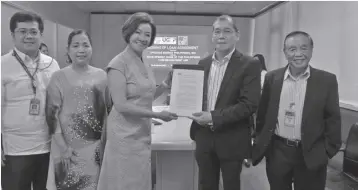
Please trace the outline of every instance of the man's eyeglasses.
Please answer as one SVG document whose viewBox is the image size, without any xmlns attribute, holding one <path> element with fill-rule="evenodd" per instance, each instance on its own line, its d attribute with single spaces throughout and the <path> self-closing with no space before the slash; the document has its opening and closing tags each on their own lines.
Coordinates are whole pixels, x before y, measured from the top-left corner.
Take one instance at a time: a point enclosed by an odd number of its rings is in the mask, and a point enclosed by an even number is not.
<svg viewBox="0 0 358 190">
<path fill-rule="evenodd" d="M 26 29 L 19 29 L 14 31 L 16 32 L 14 33 L 17 33 L 21 35 L 22 36 L 26 36 L 24 35 L 30 34 L 32 36 L 37 36 L 39 34 L 39 30 L 33 29 L 28 29 L 30 30 Z"/>
<path fill-rule="evenodd" d="M 222 33 L 224 36 L 228 36 L 233 34 L 235 32 L 232 30 L 224 30 L 222 31 L 218 30 L 214 30 L 213 32 L 214 36 L 218 36 Z"/>
</svg>

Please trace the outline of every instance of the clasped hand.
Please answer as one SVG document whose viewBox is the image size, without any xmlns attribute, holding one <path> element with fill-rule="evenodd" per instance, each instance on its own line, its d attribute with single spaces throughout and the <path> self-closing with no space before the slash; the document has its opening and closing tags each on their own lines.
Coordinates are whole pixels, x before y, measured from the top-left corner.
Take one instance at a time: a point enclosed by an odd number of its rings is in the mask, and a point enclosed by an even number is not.
<svg viewBox="0 0 358 190">
<path fill-rule="evenodd" d="M 75 158 L 76 156 L 77 158 L 78 154 L 75 150 L 70 147 L 69 146 L 62 156 L 61 161 L 65 169 L 68 170 L 70 167 L 71 162 L 74 163 L 76 163 Z"/>
</svg>

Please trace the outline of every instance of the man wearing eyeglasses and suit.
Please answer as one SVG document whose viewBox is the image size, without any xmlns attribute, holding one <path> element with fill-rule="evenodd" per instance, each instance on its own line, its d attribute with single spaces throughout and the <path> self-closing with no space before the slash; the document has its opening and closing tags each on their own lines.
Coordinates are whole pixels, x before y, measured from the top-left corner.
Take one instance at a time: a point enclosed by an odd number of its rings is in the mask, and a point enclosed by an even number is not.
<svg viewBox="0 0 358 190">
<path fill-rule="evenodd" d="M 260 96 L 260 65 L 259 61 L 243 54 L 236 50 L 235 46 L 239 38 L 239 31 L 233 19 L 229 15 L 224 15 L 217 18 L 213 24 L 212 40 L 215 45 L 215 52 L 198 63 L 204 67 L 204 81 L 203 112 L 193 114 L 192 119 L 194 120 L 191 126 L 190 133 L 191 138 L 196 142 L 195 156 L 199 169 L 199 185 L 201 190 L 218 190 L 219 186 L 220 169 L 222 173 L 223 183 L 225 190 L 240 190 L 240 177 L 243 161 L 247 156 L 251 150 L 250 121 L 252 114 L 256 111 Z"/>
</svg>

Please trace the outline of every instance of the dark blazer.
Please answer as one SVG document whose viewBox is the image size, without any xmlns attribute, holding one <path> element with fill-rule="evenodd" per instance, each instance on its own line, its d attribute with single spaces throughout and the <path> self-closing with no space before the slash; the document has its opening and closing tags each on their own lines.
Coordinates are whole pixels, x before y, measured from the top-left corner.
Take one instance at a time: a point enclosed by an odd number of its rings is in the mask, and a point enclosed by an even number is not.
<svg viewBox="0 0 358 190">
<path fill-rule="evenodd" d="M 310 67 L 310 76 L 307 82 L 306 92 L 302 116 L 301 139 L 304 159 L 308 168 L 315 168 L 328 163 L 328 158 L 332 158 L 338 151 L 341 146 L 341 121 L 337 80 L 335 75 L 321 70 Z M 258 135 L 256 140 L 256 144 L 253 149 L 253 164 L 256 165 L 262 160 L 271 144 L 271 140 L 275 130 L 278 119 L 278 115 L 280 99 L 284 76 L 287 66 L 270 72 L 266 76 L 257 116 L 257 124 L 256 128 Z"/>
<path fill-rule="evenodd" d="M 201 145 L 201 143 L 208 143 L 208 140 L 212 140 L 213 133 L 219 149 L 223 151 L 223 153 L 231 157 L 232 153 L 238 156 L 242 155 L 247 156 L 247 152 L 251 146 L 250 133 L 250 117 L 257 109 L 260 97 L 260 64 L 258 60 L 243 54 L 235 50 L 227 66 L 219 91 L 214 111 L 211 111 L 213 121 L 214 133 L 208 127 L 203 127 L 193 121 L 190 130 L 190 138 L 196 141 L 197 147 Z M 203 110 L 205 111 L 207 107 L 207 83 L 212 61 L 212 54 L 199 62 L 204 68 L 204 83 Z"/>
</svg>

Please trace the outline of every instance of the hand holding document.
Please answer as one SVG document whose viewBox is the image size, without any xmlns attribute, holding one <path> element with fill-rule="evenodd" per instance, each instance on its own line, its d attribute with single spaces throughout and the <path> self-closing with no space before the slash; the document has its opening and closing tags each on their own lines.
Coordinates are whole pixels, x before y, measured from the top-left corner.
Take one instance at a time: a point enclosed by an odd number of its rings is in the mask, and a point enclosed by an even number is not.
<svg viewBox="0 0 358 190">
<path fill-rule="evenodd" d="M 167 106 L 154 106 L 153 109 L 153 111 L 157 113 L 157 118 L 152 118 L 152 123 L 156 125 L 158 125 L 162 124 L 161 120 L 162 121 L 168 122 L 172 120 L 176 120 L 178 117 L 175 113 L 169 112 L 169 107 Z"/>
<path fill-rule="evenodd" d="M 212 117 L 210 112 L 196 112 L 198 113 L 193 113 L 189 118 L 193 120 L 199 124 L 205 126 L 203 125 L 207 125 L 211 123 L 212 123 Z"/>
<path fill-rule="evenodd" d="M 202 66 L 196 65 L 173 65 L 173 73 L 171 87 L 171 93 L 169 111 L 167 107 L 153 107 L 153 111 L 158 112 L 165 110 L 172 112 L 177 114 L 178 119 L 167 122 L 152 128 L 153 140 L 162 142 L 185 141 L 191 141 L 189 134 L 191 123 L 194 121 L 191 118 L 193 113 L 202 111 L 203 98 L 204 76 L 204 70 Z"/>
<path fill-rule="evenodd" d="M 168 122 L 172 120 L 176 120 L 178 118 L 177 114 L 166 111 L 162 111 L 158 113 L 157 112 L 157 117 L 162 120 L 166 122 Z"/>
</svg>

